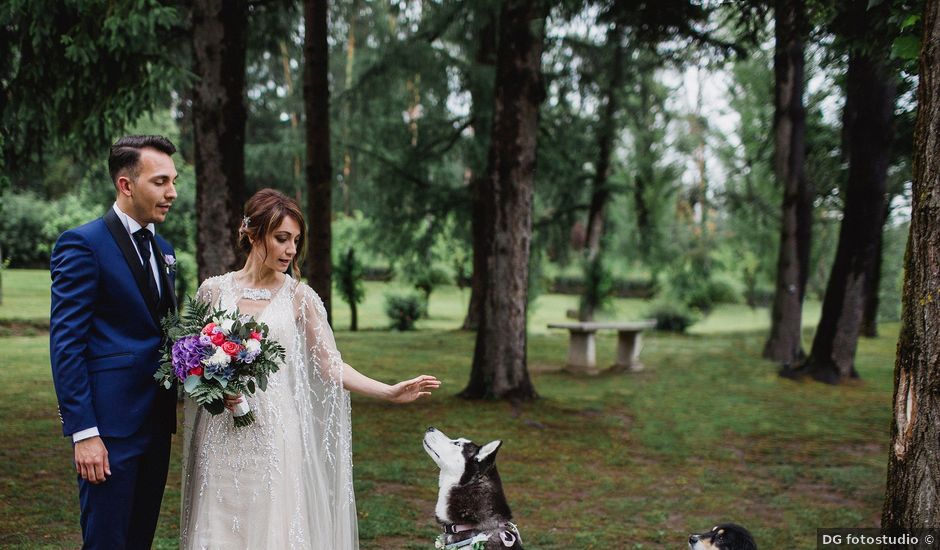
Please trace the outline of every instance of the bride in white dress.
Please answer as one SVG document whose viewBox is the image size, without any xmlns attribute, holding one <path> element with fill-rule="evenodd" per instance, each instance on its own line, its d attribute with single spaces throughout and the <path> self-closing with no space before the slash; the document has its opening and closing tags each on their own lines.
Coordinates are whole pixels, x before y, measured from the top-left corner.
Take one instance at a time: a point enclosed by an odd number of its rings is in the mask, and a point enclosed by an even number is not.
<svg viewBox="0 0 940 550">
<path fill-rule="evenodd" d="M 286 360 L 279 371 L 270 376 L 267 389 L 245 397 L 256 419 L 249 427 L 235 428 L 230 414 L 213 416 L 187 399 L 184 416 L 181 545 L 182 549 L 294 549 L 339 550 L 358 549 L 357 519 L 352 480 L 351 432 L 349 391 L 404 404 L 427 395 L 441 384 L 435 377 L 423 375 L 391 386 L 366 377 L 342 361 L 321 300 L 310 287 L 284 273 L 295 261 L 297 250 L 302 250 L 305 225 L 300 209 L 290 198 L 268 188 L 255 194 L 245 205 L 246 216 L 240 229 L 241 243 L 249 257 L 243 269 L 204 281 L 196 298 L 218 307 L 251 315 L 269 327 L 269 335 L 286 347 Z M 241 399 L 237 397 L 225 401 L 230 410 Z"/>
</svg>

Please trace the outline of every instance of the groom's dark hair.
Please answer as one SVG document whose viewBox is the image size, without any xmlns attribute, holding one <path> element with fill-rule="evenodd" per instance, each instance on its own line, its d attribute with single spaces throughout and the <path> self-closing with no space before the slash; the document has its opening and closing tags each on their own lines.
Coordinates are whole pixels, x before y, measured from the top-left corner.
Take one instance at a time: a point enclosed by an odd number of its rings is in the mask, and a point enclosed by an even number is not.
<svg viewBox="0 0 940 550">
<path fill-rule="evenodd" d="M 163 136 L 153 135 L 129 135 L 121 138 L 111 146 L 108 162 L 110 175 L 116 187 L 118 177 L 127 173 L 131 179 L 137 179 L 139 172 L 140 149 L 151 148 L 171 156 L 176 152 L 176 148 L 172 142 Z"/>
</svg>

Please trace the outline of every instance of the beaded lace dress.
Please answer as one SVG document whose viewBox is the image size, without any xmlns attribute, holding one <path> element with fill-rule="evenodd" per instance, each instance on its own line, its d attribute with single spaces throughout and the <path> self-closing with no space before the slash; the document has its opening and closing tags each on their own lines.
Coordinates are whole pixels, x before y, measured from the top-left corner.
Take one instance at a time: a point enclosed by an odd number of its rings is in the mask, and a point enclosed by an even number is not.
<svg viewBox="0 0 940 550">
<path fill-rule="evenodd" d="M 267 389 L 246 397 L 257 421 L 248 427 L 235 428 L 229 412 L 213 416 L 187 399 L 184 412 L 181 548 L 358 550 L 356 511 L 352 481 L 350 402 L 348 392 L 342 388 L 342 362 L 320 298 L 310 287 L 287 276 L 285 282 L 256 317 L 286 349 L 286 361 L 279 371 L 270 376 Z M 236 309 L 243 293 L 231 273 L 204 281 L 196 298 L 227 310 Z"/>
</svg>

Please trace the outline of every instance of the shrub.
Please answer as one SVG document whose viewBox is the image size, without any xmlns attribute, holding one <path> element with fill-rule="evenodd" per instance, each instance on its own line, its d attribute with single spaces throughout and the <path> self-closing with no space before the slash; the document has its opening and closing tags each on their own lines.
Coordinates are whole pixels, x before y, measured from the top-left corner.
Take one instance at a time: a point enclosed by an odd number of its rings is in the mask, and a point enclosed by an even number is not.
<svg viewBox="0 0 940 550">
<path fill-rule="evenodd" d="M 413 330 L 416 320 L 420 317 L 425 314 L 422 297 L 414 294 L 408 294 L 404 295 L 386 295 L 385 311 L 391 322 L 391 327 L 400 331 Z"/>
<path fill-rule="evenodd" d="M 69 229 L 79 226 L 95 219 L 104 213 L 104 209 L 99 206 L 85 204 L 81 197 L 74 195 L 67 195 L 49 204 L 49 210 L 42 227 L 42 240 L 36 244 L 36 250 L 45 257 L 50 257 L 55 243 L 60 235 Z"/>
<path fill-rule="evenodd" d="M 733 283 L 726 277 L 714 274 L 705 269 L 697 268 L 688 262 L 669 274 L 667 281 L 666 296 L 702 313 L 707 314 L 718 304 L 727 303 L 733 303 L 738 301 L 738 293 Z"/>
<path fill-rule="evenodd" d="M 3 251 L 3 257 L 9 260 L 11 267 L 18 268 L 47 268 L 49 264 L 49 254 L 39 249 L 44 244 L 48 247 L 53 243 L 46 243 L 43 228 L 50 211 L 48 204 L 32 194 L 6 193 L 3 197 L 3 214 L 0 218 L 0 245 Z"/>
<path fill-rule="evenodd" d="M 698 321 L 698 315 L 688 307 L 680 303 L 671 301 L 662 301 L 653 304 L 647 312 L 646 317 L 651 318 L 656 320 L 656 329 L 669 332 L 684 333 L 688 327 Z"/>
<path fill-rule="evenodd" d="M 334 264 L 335 281 L 338 291 L 349 306 L 351 311 L 351 322 L 350 329 L 354 331 L 358 330 L 358 323 L 357 304 L 361 303 L 365 296 L 365 290 L 363 282 L 363 267 L 361 262 L 356 258 L 354 248 L 349 247 L 346 253 L 341 256 L 339 261 Z"/>
</svg>

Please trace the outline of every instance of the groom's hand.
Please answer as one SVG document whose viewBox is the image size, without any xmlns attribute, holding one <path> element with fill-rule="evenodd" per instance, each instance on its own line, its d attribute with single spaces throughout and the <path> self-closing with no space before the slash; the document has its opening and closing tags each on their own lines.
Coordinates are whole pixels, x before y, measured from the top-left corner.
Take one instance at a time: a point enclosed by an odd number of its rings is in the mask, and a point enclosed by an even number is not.
<svg viewBox="0 0 940 550">
<path fill-rule="evenodd" d="M 104 482 L 111 473 L 108 458 L 108 452 L 100 436 L 96 436 L 77 442 L 74 447 L 75 463 L 78 474 L 84 479 L 91 483 L 96 484 Z"/>
</svg>

